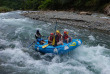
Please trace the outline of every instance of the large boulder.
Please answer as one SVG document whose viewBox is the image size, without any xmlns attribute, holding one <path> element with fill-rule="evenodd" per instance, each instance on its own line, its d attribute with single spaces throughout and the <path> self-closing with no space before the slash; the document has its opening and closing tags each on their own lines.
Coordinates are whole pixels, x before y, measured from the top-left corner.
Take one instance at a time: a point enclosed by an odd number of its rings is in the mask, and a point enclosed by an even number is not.
<svg viewBox="0 0 110 74">
<path fill-rule="evenodd" d="M 107 15 L 110 16 L 110 4 L 106 6 L 104 10 Z"/>
</svg>

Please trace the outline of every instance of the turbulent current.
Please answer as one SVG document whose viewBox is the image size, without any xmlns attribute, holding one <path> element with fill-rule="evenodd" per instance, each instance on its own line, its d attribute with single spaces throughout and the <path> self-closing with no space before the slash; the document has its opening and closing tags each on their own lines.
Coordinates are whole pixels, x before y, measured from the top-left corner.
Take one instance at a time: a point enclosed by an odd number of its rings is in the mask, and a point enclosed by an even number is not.
<svg viewBox="0 0 110 74">
<path fill-rule="evenodd" d="M 0 13 L 0 74 L 110 74 L 110 35 L 104 33 L 91 31 L 86 29 L 74 28 L 76 27 L 72 26 L 61 24 L 58 23 L 57 29 L 59 29 L 62 34 L 64 30 L 68 31 L 70 36 L 71 36 L 74 38 L 78 38 L 82 40 L 83 44 L 79 47 L 72 51 L 66 54 L 62 55 L 42 54 L 34 50 L 34 45 L 29 48 L 27 48 L 35 39 L 35 37 L 34 36 L 37 29 L 40 30 L 41 34 L 47 36 L 52 32 L 54 32 L 55 22 L 52 23 L 35 20 L 20 15 L 21 11 L 12 11 L 14 12 Z"/>
</svg>

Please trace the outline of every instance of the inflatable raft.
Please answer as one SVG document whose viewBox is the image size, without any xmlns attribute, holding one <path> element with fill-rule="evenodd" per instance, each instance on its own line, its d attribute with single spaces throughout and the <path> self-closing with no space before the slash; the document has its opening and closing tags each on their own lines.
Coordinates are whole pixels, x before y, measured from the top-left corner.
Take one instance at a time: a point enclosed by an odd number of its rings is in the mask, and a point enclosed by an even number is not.
<svg viewBox="0 0 110 74">
<path fill-rule="evenodd" d="M 73 39 L 72 42 L 68 43 L 64 43 L 64 45 L 55 46 L 48 45 L 48 42 L 48 40 L 45 40 L 46 43 L 42 45 L 40 45 L 37 41 L 35 45 L 35 50 L 36 50 L 42 53 L 46 53 L 59 54 L 63 54 L 75 49 L 76 48 L 82 44 L 82 41 L 79 39 Z M 46 47 L 44 49 L 43 46 L 47 45 L 49 46 Z"/>
</svg>

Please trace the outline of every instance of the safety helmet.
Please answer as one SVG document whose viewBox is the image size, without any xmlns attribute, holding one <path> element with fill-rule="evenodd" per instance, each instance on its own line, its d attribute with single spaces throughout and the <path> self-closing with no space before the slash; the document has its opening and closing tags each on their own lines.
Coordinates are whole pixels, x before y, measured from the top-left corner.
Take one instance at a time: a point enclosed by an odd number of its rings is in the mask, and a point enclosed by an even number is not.
<svg viewBox="0 0 110 74">
<path fill-rule="evenodd" d="M 67 34 L 67 31 L 64 31 L 64 34 Z"/>
<path fill-rule="evenodd" d="M 50 33 L 50 35 L 55 35 L 52 33 Z"/>
<path fill-rule="evenodd" d="M 60 33 L 60 31 L 58 30 L 56 30 L 56 33 Z"/>
</svg>

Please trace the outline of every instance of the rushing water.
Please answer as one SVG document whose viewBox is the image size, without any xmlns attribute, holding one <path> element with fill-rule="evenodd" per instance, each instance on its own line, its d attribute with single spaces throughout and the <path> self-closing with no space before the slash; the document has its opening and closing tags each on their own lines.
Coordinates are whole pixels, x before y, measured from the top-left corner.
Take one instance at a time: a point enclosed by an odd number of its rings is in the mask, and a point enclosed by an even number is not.
<svg viewBox="0 0 110 74">
<path fill-rule="evenodd" d="M 62 34 L 64 30 L 70 31 L 69 32 L 70 36 L 71 36 L 74 38 L 78 38 L 82 40 L 83 42 L 83 44 L 79 47 L 67 54 L 61 55 L 57 55 L 47 54 L 43 55 L 40 53 L 33 50 L 33 47 L 27 48 L 31 42 L 32 43 L 35 40 L 34 35 L 36 31 L 36 29 L 39 29 L 42 34 L 46 36 L 48 36 L 50 32 L 54 32 L 54 29 L 55 23 L 51 23 L 40 21 L 33 20 L 22 16 L 20 15 L 21 11 L 14 11 L 16 12 L 0 13 L 0 74 L 110 74 L 110 35 L 98 32 L 91 31 L 84 29 L 75 28 L 74 26 L 65 25 L 61 24 L 58 24 L 57 28 L 61 31 Z"/>
</svg>

